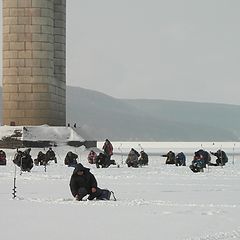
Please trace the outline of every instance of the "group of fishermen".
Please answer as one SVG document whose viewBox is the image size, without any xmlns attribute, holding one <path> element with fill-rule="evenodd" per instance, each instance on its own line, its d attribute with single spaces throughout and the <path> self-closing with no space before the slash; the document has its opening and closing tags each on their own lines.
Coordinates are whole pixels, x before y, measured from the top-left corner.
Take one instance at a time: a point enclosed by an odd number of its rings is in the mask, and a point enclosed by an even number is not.
<svg viewBox="0 0 240 240">
<path fill-rule="evenodd" d="M 53 161 L 57 164 L 57 160 L 55 152 L 53 151 L 51 147 L 47 150 L 46 154 L 41 151 L 38 153 L 37 158 L 33 160 L 31 154 L 30 155 L 31 149 L 32 148 L 29 148 L 23 151 L 17 149 L 17 152 L 14 157 L 13 161 L 22 171 L 26 171 L 30 172 L 34 165 L 34 164 L 37 166 L 41 165 L 45 166 L 50 162 L 48 161 Z M 88 156 L 88 160 L 90 164 L 95 164 L 98 169 L 99 167 L 106 168 L 110 166 L 111 165 L 116 165 L 116 164 L 115 160 L 111 160 L 111 156 L 113 155 L 113 147 L 111 143 L 107 138 L 103 146 L 103 154 L 102 152 L 97 155 L 92 149 L 90 152 Z M 77 158 L 78 160 L 78 156 L 77 154 L 72 152 L 73 151 L 69 151 L 66 155 L 63 163 L 69 167 L 76 167 L 78 163 Z M 6 165 L 6 153 L 2 150 L 0 150 L 0 165 Z"/>
<path fill-rule="evenodd" d="M 106 139 L 104 144 L 102 148 L 103 150 L 103 154 L 101 151 L 97 156 L 97 153 L 95 151 L 91 150 L 88 156 L 88 162 L 91 164 L 96 164 L 97 169 L 98 168 L 102 167 L 103 168 L 107 168 L 111 165 L 116 165 L 116 164 L 115 160 L 112 160 L 111 157 L 113 154 L 113 146 L 111 142 L 107 139 Z"/>
<path fill-rule="evenodd" d="M 16 165 L 20 167 L 22 171 L 26 171 L 30 172 L 34 165 L 34 164 L 37 166 L 42 165 L 46 166 L 47 165 L 49 161 L 53 161 L 56 163 L 57 163 L 57 159 L 55 153 L 52 149 L 51 147 L 46 151 L 48 152 L 44 153 L 41 151 L 38 153 L 37 158 L 33 160 L 31 154 L 30 155 L 31 149 L 32 148 L 29 148 L 23 151 L 17 149 L 17 152 L 14 157 L 13 161 Z"/>
<path fill-rule="evenodd" d="M 226 152 L 220 149 L 219 149 L 215 152 L 209 152 L 202 149 L 200 149 L 194 153 L 193 159 L 191 165 L 188 167 L 194 172 L 203 172 L 203 170 L 207 165 L 210 166 L 223 166 L 228 162 L 228 158 Z M 185 153 L 181 152 L 176 155 L 175 154 L 174 152 L 170 151 L 166 154 L 162 155 L 162 157 L 167 157 L 166 162 L 166 164 L 174 164 L 177 166 L 186 166 L 186 158 Z M 215 156 L 216 158 L 216 163 L 212 163 L 211 160 L 211 155 Z"/>
<path fill-rule="evenodd" d="M 28 148 L 23 151 L 22 151 L 18 149 L 17 150 L 16 154 L 14 156 L 13 161 L 19 168 L 20 166 L 21 171 L 26 171 L 30 172 L 34 165 L 39 166 L 46 166 L 51 161 L 55 161 L 53 162 L 57 163 L 57 158 L 55 153 L 51 147 L 44 153 L 40 150 L 37 156 L 34 160 L 31 155 L 31 148 Z M 77 161 L 78 155 L 73 153 L 69 151 L 66 156 L 64 161 L 65 165 L 71 166 L 75 166 L 77 165 Z M 6 153 L 2 150 L 0 150 L 0 165 L 6 165 Z"/>
<path fill-rule="evenodd" d="M 22 171 L 26 171 L 30 172 L 34 165 L 47 165 L 48 162 L 53 160 L 56 164 L 57 163 L 57 159 L 53 150 L 51 149 L 53 148 L 49 148 L 45 154 L 41 151 L 38 154 L 37 158 L 33 160 L 30 153 L 31 152 L 31 148 L 25 149 L 27 150 L 22 151 L 18 149 L 17 148 L 17 152 L 14 156 L 13 161 L 16 165 L 20 167 Z M 0 150 L 0 165 L 6 165 L 7 163 L 6 157 L 6 153 L 2 150 Z"/>
<path fill-rule="evenodd" d="M 163 157 L 167 157 L 166 162 L 166 164 L 175 164 L 177 166 L 186 166 L 186 157 L 184 153 L 182 152 L 181 152 L 176 155 L 175 154 L 173 151 L 170 151 L 166 154 L 160 155 Z"/>
<path fill-rule="evenodd" d="M 140 166 L 148 165 L 149 160 L 148 158 L 148 154 L 142 150 L 141 149 L 140 153 L 133 148 L 131 148 L 130 152 L 128 154 L 126 161 L 127 166 L 129 167 L 138 168 Z"/>
<path fill-rule="evenodd" d="M 33 168 L 34 164 L 37 166 L 42 165 L 46 166 L 51 160 L 57 163 L 56 153 L 50 147 L 45 154 L 41 151 L 38 153 L 37 158 L 33 160 L 30 154 L 31 148 L 29 148 L 23 151 L 18 150 L 14 157 L 13 161 L 16 165 L 20 167 L 22 171 L 29 171 Z M 194 172 L 201 172 L 207 166 L 224 166 L 228 162 L 228 158 L 225 152 L 220 149 L 215 152 L 208 152 L 202 149 L 200 149 L 194 153 L 194 155 L 190 168 Z M 97 168 L 107 168 L 111 165 L 117 165 L 115 160 L 112 160 L 111 157 L 113 154 L 113 146 L 111 142 L 107 138 L 102 148 L 104 150 L 98 154 L 93 150 L 90 151 L 87 157 L 89 164 L 95 164 Z M 148 155 L 143 149 L 139 152 L 132 147 L 127 156 L 126 162 L 127 166 L 135 168 L 148 165 L 149 161 Z M 172 151 L 169 152 L 160 156 L 166 157 L 166 164 L 174 164 L 177 166 L 186 166 L 186 157 L 184 153 L 180 152 L 176 154 Z M 78 163 L 78 155 L 70 150 L 66 155 L 64 160 L 64 164 L 70 167 L 76 167 Z M 4 151 L 0 149 L 0 165 L 6 165 L 6 155 Z M 216 163 L 211 163 L 211 155 L 216 156 Z"/>
<path fill-rule="evenodd" d="M 75 200 L 80 201 L 85 199 L 86 196 L 88 200 L 98 199 L 96 200 L 110 200 L 112 195 L 114 200 L 116 200 L 113 192 L 107 189 L 103 189 L 99 188 L 95 176 L 91 173 L 89 168 L 84 167 L 82 164 L 77 162 L 78 154 L 68 151 L 64 160 L 64 164 L 70 167 L 74 167 L 74 169 L 69 184 L 70 190 Z M 50 147 L 46 153 L 39 152 L 36 159 L 32 160 L 30 153 L 32 148 L 29 148 L 23 151 L 18 150 L 14 157 L 13 162 L 22 169 L 20 170 L 30 172 L 34 164 L 38 166 L 42 165 L 46 166 L 50 160 L 57 163 L 57 159 L 54 151 Z M 215 152 L 208 152 L 202 149 L 194 152 L 194 156 L 190 168 L 194 172 L 202 172 L 207 165 L 212 166 L 223 166 L 228 162 L 228 158 L 225 152 L 220 149 Z M 102 149 L 104 150 L 98 154 L 92 150 L 88 153 L 88 160 L 89 164 L 95 164 L 97 168 L 106 168 L 112 165 L 116 165 L 115 160 L 110 159 L 113 154 L 113 147 L 110 141 L 107 138 Z M 127 166 L 135 168 L 149 164 L 148 154 L 141 149 L 140 153 L 133 148 L 129 151 L 126 161 Z M 186 166 L 186 157 L 184 153 L 180 152 L 176 155 L 172 150 L 167 153 L 160 156 L 167 158 L 165 164 L 174 164 L 177 166 Z M 0 149 L 0 165 L 6 165 L 6 155 L 4 151 Z M 211 163 L 211 154 L 217 157 L 216 163 Z"/>
</svg>

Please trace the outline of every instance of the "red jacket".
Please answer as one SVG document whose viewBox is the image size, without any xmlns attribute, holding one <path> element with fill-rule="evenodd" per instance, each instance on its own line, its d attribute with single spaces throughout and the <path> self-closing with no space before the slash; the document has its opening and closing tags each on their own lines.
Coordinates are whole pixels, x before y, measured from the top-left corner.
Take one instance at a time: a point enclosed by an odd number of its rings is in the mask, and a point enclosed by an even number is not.
<svg viewBox="0 0 240 240">
<path fill-rule="evenodd" d="M 105 154 L 107 154 L 109 156 L 113 155 L 113 148 L 112 144 L 108 141 L 107 140 L 104 144 L 103 149 Z"/>
</svg>

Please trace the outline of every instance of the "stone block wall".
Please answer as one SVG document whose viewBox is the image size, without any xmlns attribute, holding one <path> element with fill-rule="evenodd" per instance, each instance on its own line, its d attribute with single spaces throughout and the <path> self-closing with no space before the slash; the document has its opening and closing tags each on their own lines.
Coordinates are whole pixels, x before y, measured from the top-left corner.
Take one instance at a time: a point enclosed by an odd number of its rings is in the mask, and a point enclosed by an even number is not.
<svg viewBox="0 0 240 240">
<path fill-rule="evenodd" d="M 3 0 L 3 124 L 8 125 L 13 122 L 17 125 L 39 125 L 43 124 L 65 126 L 66 116 L 66 49 L 66 0 Z"/>
</svg>

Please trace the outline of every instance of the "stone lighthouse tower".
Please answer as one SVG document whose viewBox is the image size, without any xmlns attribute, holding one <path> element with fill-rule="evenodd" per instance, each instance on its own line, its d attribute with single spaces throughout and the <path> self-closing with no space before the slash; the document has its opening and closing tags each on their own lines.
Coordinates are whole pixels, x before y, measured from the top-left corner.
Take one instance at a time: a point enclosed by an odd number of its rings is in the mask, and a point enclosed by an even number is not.
<svg viewBox="0 0 240 240">
<path fill-rule="evenodd" d="M 8 125 L 39 125 L 46 124 L 56 126 L 64 126 L 66 119 L 66 0 L 3 0 L 3 124 Z"/>
</svg>

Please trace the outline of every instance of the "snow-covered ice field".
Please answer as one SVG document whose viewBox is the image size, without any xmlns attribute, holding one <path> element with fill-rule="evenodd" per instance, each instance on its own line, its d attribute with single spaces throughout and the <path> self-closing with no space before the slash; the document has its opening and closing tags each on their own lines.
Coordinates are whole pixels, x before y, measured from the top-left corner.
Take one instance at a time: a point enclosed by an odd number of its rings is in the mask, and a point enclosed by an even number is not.
<svg viewBox="0 0 240 240">
<path fill-rule="evenodd" d="M 17 198 L 13 200 L 12 195 L 14 172 L 15 167 L 11 160 L 15 150 L 6 150 L 8 159 L 7 166 L 0 166 L 0 213 L 1 239 L 6 240 L 22 239 L 26 240 L 30 239 L 39 240 L 47 239 L 52 240 L 82 239 L 115 240 L 143 240 L 147 239 L 180 240 L 195 240 L 240 239 L 240 143 L 120 143 L 114 142 L 114 150 L 115 154 L 112 158 L 118 162 L 121 167 L 111 166 L 107 169 L 98 169 L 93 165 L 87 164 L 87 155 L 89 151 L 82 148 L 72 148 L 64 146 L 54 148 L 58 158 L 58 163 L 50 163 L 45 173 L 42 166 L 34 167 L 30 173 L 25 172 L 21 175 L 17 167 Z M 65 154 L 70 150 L 79 154 L 79 162 L 88 167 L 98 180 L 99 187 L 113 190 L 118 201 L 88 201 L 78 202 L 73 200 L 69 188 L 69 182 L 73 169 L 63 165 Z M 188 167 L 191 162 L 193 153 L 201 148 L 210 151 L 215 151 L 221 147 L 229 155 L 229 163 L 223 167 L 210 167 L 202 173 L 193 173 Z M 132 146 L 139 152 L 142 146 L 149 155 L 149 166 L 135 169 L 129 168 L 124 164 L 127 154 Z M 187 152 L 187 167 L 168 166 L 164 164 L 165 159 L 159 155 L 169 150 Z M 32 149 L 31 154 L 34 159 L 40 149 Z M 100 149 L 103 143 L 99 143 Z M 212 160 L 216 160 L 213 155 Z"/>
</svg>

